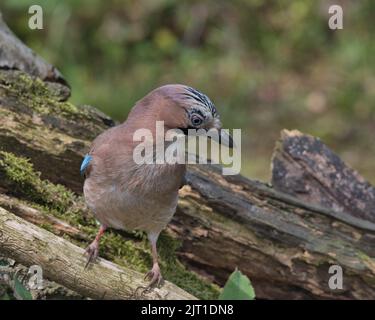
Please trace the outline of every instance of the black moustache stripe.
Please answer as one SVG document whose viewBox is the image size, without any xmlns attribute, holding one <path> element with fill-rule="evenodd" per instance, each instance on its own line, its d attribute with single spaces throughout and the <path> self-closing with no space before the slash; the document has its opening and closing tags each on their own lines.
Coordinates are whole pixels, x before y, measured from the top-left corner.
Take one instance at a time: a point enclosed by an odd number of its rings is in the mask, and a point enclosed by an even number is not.
<svg viewBox="0 0 375 320">
<path fill-rule="evenodd" d="M 180 130 L 185 134 L 183 135 L 188 135 L 188 131 L 189 129 L 193 129 L 197 130 L 197 129 L 191 126 L 184 128 L 177 128 Z"/>
</svg>

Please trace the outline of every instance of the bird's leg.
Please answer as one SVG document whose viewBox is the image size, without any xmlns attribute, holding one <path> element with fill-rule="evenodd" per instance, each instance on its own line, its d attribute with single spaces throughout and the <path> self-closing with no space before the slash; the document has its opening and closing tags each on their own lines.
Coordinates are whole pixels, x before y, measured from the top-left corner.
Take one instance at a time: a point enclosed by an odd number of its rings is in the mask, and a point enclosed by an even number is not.
<svg viewBox="0 0 375 320">
<path fill-rule="evenodd" d="M 91 262 L 94 262 L 98 255 L 99 249 L 99 243 L 101 238 L 105 231 L 107 227 L 105 225 L 101 225 L 97 234 L 94 240 L 86 249 L 85 253 L 87 256 L 87 261 L 85 266 L 85 270 Z"/>
<path fill-rule="evenodd" d="M 146 279 L 150 279 L 149 287 L 153 286 L 154 285 L 159 286 L 163 279 L 162 278 L 158 260 L 157 246 L 156 245 L 158 237 L 159 234 L 155 235 L 153 234 L 149 234 L 149 238 L 151 245 L 152 252 L 153 264 L 152 269 L 146 273 L 145 278 Z"/>
</svg>

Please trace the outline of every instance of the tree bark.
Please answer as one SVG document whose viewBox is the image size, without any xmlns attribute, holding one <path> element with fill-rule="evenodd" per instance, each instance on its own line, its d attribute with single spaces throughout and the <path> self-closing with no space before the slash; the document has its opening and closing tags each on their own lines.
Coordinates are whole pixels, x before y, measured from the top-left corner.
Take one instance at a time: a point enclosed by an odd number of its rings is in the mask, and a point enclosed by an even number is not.
<svg viewBox="0 0 375 320">
<path fill-rule="evenodd" d="M 177 213 L 168 227 L 168 232 L 182 244 L 177 251 L 179 259 L 192 271 L 222 286 L 231 272 L 237 267 L 251 279 L 258 298 L 273 299 L 321 298 L 352 299 L 375 299 L 375 236 L 373 188 L 349 168 L 330 150 L 319 141 L 319 147 L 309 148 L 307 152 L 295 150 L 293 146 L 317 146 L 317 139 L 301 134 L 295 134 L 292 138 L 284 133 L 276 148 L 273 164 L 273 186 L 248 179 L 242 176 L 222 176 L 218 167 L 210 165 L 189 166 L 187 176 L 188 185 L 181 189 Z M 49 83 L 15 70 L 0 70 L 0 145 L 2 150 L 15 155 L 29 158 L 35 169 L 41 172 L 41 178 L 64 185 L 79 195 L 82 191 L 82 179 L 79 174 L 80 163 L 93 138 L 101 132 L 114 124 L 112 120 L 90 106 L 77 107 L 64 100 L 62 91 Z M 33 186 L 7 181 L 6 168 L 0 164 L 0 191 L 15 200 L 41 203 L 34 193 L 25 192 Z M 84 241 L 90 237 L 80 225 L 64 225 L 65 231 L 54 229 L 66 222 L 63 215 L 59 218 L 63 223 L 48 220 L 56 234 L 68 234 L 73 240 L 78 233 Z M 343 289 L 331 289 L 328 284 L 330 276 L 329 269 L 331 265 L 340 265 L 343 271 Z M 30 220 L 29 216 L 17 206 L 7 206 L 4 197 L 1 206 Z M 60 260 L 48 264 L 48 275 L 59 281 L 57 269 Z M 27 259 L 32 250 L 20 250 L 17 254 L 18 259 Z M 40 216 L 32 222 L 43 225 Z M 65 253 L 64 259 L 70 260 L 70 255 Z M 72 260 L 82 264 L 80 259 Z"/>
<path fill-rule="evenodd" d="M 273 159 L 273 166 L 272 183 L 276 189 L 287 193 L 308 203 L 312 203 L 332 209 L 338 212 L 350 212 L 352 216 L 375 222 L 375 188 L 362 178 L 359 173 L 347 166 L 341 159 L 322 143 L 319 139 L 305 135 L 295 130 L 291 131 L 284 130 L 282 133 L 282 139 L 277 145 Z"/>
</svg>

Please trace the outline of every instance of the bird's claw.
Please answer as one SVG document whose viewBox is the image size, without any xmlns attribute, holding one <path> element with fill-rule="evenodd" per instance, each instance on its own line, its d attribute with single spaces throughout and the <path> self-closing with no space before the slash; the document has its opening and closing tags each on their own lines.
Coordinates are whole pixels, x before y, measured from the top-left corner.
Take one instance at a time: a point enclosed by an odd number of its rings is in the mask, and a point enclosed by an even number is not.
<svg viewBox="0 0 375 320">
<path fill-rule="evenodd" d="M 87 261 L 85 267 L 85 269 L 92 263 L 97 259 L 98 255 L 99 248 L 98 243 L 94 241 L 94 242 L 89 245 L 86 249 L 85 251 L 85 255 L 87 255 Z"/>
<path fill-rule="evenodd" d="M 148 287 L 149 288 L 155 285 L 158 288 L 163 281 L 159 266 L 158 264 L 154 264 L 151 270 L 147 272 L 144 278 L 144 280 L 150 280 Z"/>
</svg>

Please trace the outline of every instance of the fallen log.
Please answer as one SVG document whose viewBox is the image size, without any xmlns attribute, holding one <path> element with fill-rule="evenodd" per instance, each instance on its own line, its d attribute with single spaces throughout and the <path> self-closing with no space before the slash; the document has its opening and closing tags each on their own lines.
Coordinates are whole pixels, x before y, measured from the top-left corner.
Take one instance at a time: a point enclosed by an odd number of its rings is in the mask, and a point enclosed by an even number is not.
<svg viewBox="0 0 375 320">
<path fill-rule="evenodd" d="M 84 250 L 65 240 L 18 217 L 4 209 L 0 208 L 0 252 L 25 265 L 37 265 L 41 267 L 47 278 L 59 283 L 83 296 L 95 299 L 195 299 L 194 297 L 170 283 L 165 283 L 162 288 L 149 290 L 143 275 L 135 271 L 121 267 L 103 259 L 100 259 L 88 269 L 84 268 L 85 263 Z"/>
<path fill-rule="evenodd" d="M 178 241 L 177 256 L 188 269 L 219 285 L 223 285 L 229 274 L 237 267 L 251 279 L 258 298 L 274 299 L 321 298 L 352 299 L 364 299 L 375 298 L 375 225 L 372 220 L 371 190 L 365 200 L 353 201 L 359 195 L 356 188 L 348 188 L 342 196 L 339 190 L 331 190 L 337 205 L 331 206 L 315 195 L 326 196 L 327 190 L 318 182 L 308 190 L 322 190 L 308 198 L 289 184 L 289 177 L 296 172 L 286 155 L 290 153 L 283 147 L 284 135 L 276 150 L 273 165 L 273 186 L 250 180 L 241 176 L 222 176 L 215 166 L 190 166 L 187 175 L 188 185 L 180 190 L 180 199 L 177 212 L 168 228 L 168 235 Z M 115 122 L 92 107 L 76 107 L 62 98 L 62 93 L 49 83 L 16 70 L 0 70 L 0 149 L 16 157 L 27 157 L 41 176 L 36 176 L 15 160 L 14 165 L 0 159 L 0 192 L 21 201 L 27 201 L 27 206 L 42 205 L 44 210 L 90 237 L 96 228 L 87 218 L 88 214 L 86 209 L 72 210 L 76 203 L 81 202 L 82 180 L 78 173 L 80 163 L 93 138 Z M 329 270 L 330 265 L 340 265 L 343 270 L 343 289 L 331 289 L 328 284 L 330 276 Z M 182 280 L 169 271 L 165 277 L 192 293 L 197 293 L 207 286 L 197 288 L 198 282 Z M 343 178 L 350 179 L 352 185 L 373 188 L 358 175 L 351 173 L 344 163 L 340 162 L 342 172 L 350 173 Z M 321 156 L 321 149 L 316 149 L 315 153 L 305 154 L 304 162 L 311 161 L 311 168 L 315 168 L 313 163 Z M 111 244 L 112 254 L 109 258 L 122 257 L 123 243 L 115 252 L 116 244 Z M 305 185 L 307 167 L 303 167 L 295 180 Z M 300 133 L 294 143 L 314 139 Z M 164 269 L 171 263 L 167 246 Z M 67 187 L 63 191 L 51 184 L 61 184 Z M 53 277 L 54 265 L 50 263 L 48 272 Z M 73 190 L 77 196 L 66 196 L 67 190 Z M 56 187 L 56 195 L 45 192 Z M 323 168 L 324 182 L 330 179 Z M 278 166 L 277 159 L 282 159 L 284 166 Z M 203 292 L 200 297 L 214 297 Z M 130 267 L 139 268 L 129 260 Z M 333 182 L 329 189 L 337 187 Z M 43 182 L 48 179 L 51 185 Z"/>
</svg>

